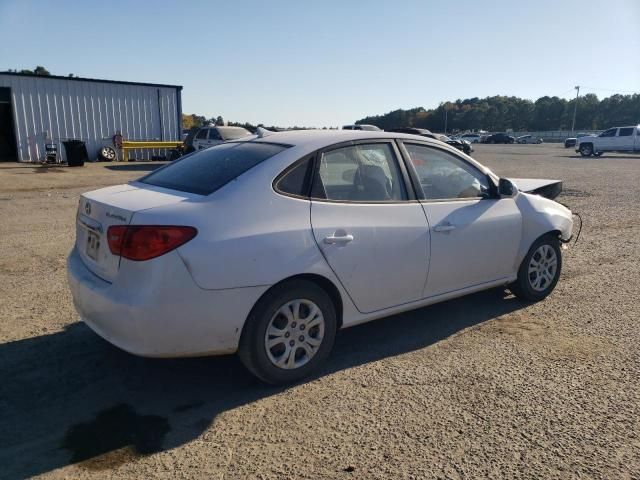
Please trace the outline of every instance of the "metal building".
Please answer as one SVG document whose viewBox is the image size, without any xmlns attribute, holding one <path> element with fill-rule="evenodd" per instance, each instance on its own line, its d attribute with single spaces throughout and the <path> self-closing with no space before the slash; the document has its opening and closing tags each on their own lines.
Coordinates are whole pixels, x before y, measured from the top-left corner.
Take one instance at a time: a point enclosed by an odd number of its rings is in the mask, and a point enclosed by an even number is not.
<svg viewBox="0 0 640 480">
<path fill-rule="evenodd" d="M 90 159 L 95 159 L 98 151 L 104 145 L 111 144 L 113 136 L 119 131 L 126 140 L 179 140 L 181 135 L 182 114 L 181 107 L 181 86 L 115 81 L 72 77 L 47 76 L 0 72 L 0 161 L 37 162 L 43 160 L 45 153 L 45 143 L 56 143 L 63 158 L 65 154 L 62 142 L 66 140 L 81 140 L 85 142 Z M 130 154 L 133 159 L 149 159 L 154 152 L 140 151 Z"/>
</svg>

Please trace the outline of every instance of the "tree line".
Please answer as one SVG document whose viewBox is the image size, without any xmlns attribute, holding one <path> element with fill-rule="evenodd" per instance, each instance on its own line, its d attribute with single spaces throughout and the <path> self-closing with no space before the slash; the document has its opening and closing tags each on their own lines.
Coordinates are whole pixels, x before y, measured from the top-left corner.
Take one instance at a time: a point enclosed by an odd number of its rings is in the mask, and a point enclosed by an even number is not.
<svg viewBox="0 0 640 480">
<path fill-rule="evenodd" d="M 298 130 L 313 129 L 316 127 L 303 127 L 299 126 L 287 127 L 282 127 L 273 125 L 269 126 L 262 124 L 255 125 L 248 122 L 243 123 L 239 122 L 225 121 L 222 116 L 213 116 L 209 118 L 205 116 L 194 114 L 189 114 L 183 113 L 182 117 L 183 121 L 183 128 L 186 129 L 199 128 L 205 126 L 223 126 L 221 125 L 242 127 L 252 132 L 256 131 L 258 127 L 262 127 L 268 130 L 274 131 L 287 130 Z M 328 127 L 323 127 L 325 131 Z"/>
<path fill-rule="evenodd" d="M 439 132 L 446 130 L 451 131 L 485 130 L 492 131 L 550 131 L 571 129 L 576 99 L 568 100 L 554 96 L 544 96 L 534 101 L 511 96 L 493 96 L 484 98 L 474 98 L 441 103 L 437 108 L 428 110 L 420 107 L 407 110 L 400 109 L 381 115 L 369 116 L 356 121 L 357 124 L 371 124 L 383 129 L 409 126 Z M 593 93 L 579 97 L 577 104 L 575 130 L 597 130 L 619 125 L 633 125 L 640 124 L 640 94 L 624 95 L 617 94 L 601 100 Z"/>
</svg>

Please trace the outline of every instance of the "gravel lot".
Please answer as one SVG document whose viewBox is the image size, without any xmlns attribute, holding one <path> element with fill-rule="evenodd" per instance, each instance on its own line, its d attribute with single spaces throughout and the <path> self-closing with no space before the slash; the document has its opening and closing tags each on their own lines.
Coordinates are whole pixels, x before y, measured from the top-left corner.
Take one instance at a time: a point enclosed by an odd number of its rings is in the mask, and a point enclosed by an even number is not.
<svg viewBox="0 0 640 480">
<path fill-rule="evenodd" d="M 65 279 L 65 258 L 73 243 L 75 209 L 81 192 L 133 179 L 155 164 L 91 164 L 81 169 L 36 167 L 14 164 L 0 165 L 0 478 L 21 478 L 39 475 L 50 478 L 397 478 L 640 478 L 640 182 L 640 156 L 608 155 L 598 159 L 583 159 L 558 145 L 477 146 L 474 156 L 504 176 L 564 179 L 562 200 L 582 215 L 585 224 L 579 244 L 565 251 L 564 273 L 554 294 L 540 304 L 526 305 L 498 289 L 388 318 L 340 332 L 330 363 L 316 378 L 291 388 L 266 387 L 252 378 L 234 357 L 154 361 L 128 355 L 107 344 L 77 320 Z"/>
</svg>

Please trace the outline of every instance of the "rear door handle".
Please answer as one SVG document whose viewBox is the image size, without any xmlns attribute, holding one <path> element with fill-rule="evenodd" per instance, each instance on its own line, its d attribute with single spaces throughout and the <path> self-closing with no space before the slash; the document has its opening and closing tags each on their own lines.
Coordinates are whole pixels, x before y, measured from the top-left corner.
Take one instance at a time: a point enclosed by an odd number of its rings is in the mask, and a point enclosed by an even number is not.
<svg viewBox="0 0 640 480">
<path fill-rule="evenodd" d="M 325 244 L 343 244 L 348 243 L 354 240 L 353 235 L 347 234 L 343 231 L 344 232 L 335 232 L 334 235 L 328 236 L 323 239 Z"/>
<path fill-rule="evenodd" d="M 456 229 L 456 226 L 451 224 L 447 222 L 436 226 L 434 227 L 434 231 L 437 232 L 446 232 L 451 231 Z"/>
</svg>

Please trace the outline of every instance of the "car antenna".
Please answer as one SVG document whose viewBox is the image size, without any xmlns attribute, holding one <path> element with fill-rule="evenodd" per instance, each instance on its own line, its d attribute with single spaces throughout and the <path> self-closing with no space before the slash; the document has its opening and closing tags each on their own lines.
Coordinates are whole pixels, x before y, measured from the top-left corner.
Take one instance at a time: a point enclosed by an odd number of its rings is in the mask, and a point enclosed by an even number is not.
<svg viewBox="0 0 640 480">
<path fill-rule="evenodd" d="M 257 127 L 256 132 L 256 136 L 257 134 L 258 138 L 263 138 L 270 135 L 271 135 L 277 132 L 275 132 L 268 130 L 262 127 Z"/>
</svg>

